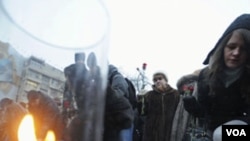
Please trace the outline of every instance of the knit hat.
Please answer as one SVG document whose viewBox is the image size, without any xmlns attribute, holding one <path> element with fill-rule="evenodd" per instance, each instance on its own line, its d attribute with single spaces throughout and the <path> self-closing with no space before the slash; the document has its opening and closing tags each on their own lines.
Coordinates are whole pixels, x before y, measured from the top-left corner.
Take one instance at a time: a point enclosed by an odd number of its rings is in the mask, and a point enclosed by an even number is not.
<svg viewBox="0 0 250 141">
<path fill-rule="evenodd" d="M 224 37 L 233 31 L 237 29 L 243 28 L 244 29 L 250 30 L 250 14 L 243 14 L 239 16 L 229 25 L 229 26 L 225 31 L 221 37 L 218 41 L 215 46 L 208 54 L 206 58 L 203 63 L 205 65 L 207 65 L 209 62 L 209 60 L 212 54 L 213 54 L 217 47 L 220 43 Z"/>
<path fill-rule="evenodd" d="M 165 79 L 168 83 L 168 79 L 164 72 L 157 72 L 153 74 L 153 80 L 155 76 L 159 76 L 159 75 L 163 77 L 163 79 Z"/>
</svg>

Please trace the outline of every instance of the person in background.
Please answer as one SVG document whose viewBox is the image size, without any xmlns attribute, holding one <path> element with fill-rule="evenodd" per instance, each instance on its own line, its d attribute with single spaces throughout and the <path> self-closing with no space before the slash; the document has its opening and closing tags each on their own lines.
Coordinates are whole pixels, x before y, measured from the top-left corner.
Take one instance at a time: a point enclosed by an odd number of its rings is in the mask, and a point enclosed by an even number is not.
<svg viewBox="0 0 250 141">
<path fill-rule="evenodd" d="M 193 127 L 192 123 L 194 119 L 194 117 L 190 116 L 190 115 L 184 108 L 182 99 L 187 96 L 195 96 L 196 94 L 197 83 L 198 77 L 198 71 L 193 72 L 195 73 L 185 75 L 178 79 L 176 86 L 177 86 L 177 90 L 179 91 L 180 95 L 180 100 L 178 106 L 176 110 L 175 116 L 173 121 L 172 132 L 170 141 L 188 141 L 190 140 L 185 134 L 190 130 L 188 129 Z"/>
<path fill-rule="evenodd" d="M 96 56 L 94 52 L 91 52 L 88 57 L 87 60 L 87 66 L 89 69 L 89 74 L 88 78 L 89 76 L 89 81 L 95 81 L 97 83 L 99 82 L 100 83 L 101 79 L 101 69 L 99 65 L 98 67 L 97 60 Z M 100 84 L 98 84 L 100 85 L 102 84 Z"/>
<path fill-rule="evenodd" d="M 28 103 L 28 109 L 29 113 L 33 116 L 35 125 L 37 139 L 45 139 L 46 135 L 49 130 L 52 130 L 55 134 L 57 140 L 59 141 L 63 140 L 63 136 L 65 129 L 66 123 L 64 123 L 63 117 L 59 109 L 59 108 L 53 99 L 49 96 L 39 91 L 32 90 L 27 93 Z"/>
<path fill-rule="evenodd" d="M 79 83 L 83 83 L 83 82 L 82 78 L 86 79 L 88 71 L 85 64 L 85 60 L 86 56 L 84 52 L 77 52 L 76 54 L 75 52 L 74 59 L 75 63 L 72 64 L 64 68 L 64 72 L 66 80 L 63 97 L 63 109 L 62 113 L 64 116 L 65 121 L 69 122 L 73 115 L 74 117 L 76 113 L 77 113 L 79 109 L 78 109 L 80 105 L 77 105 L 75 98 L 81 97 L 79 95 L 80 92 L 76 93 L 78 94 L 77 96 L 73 96 L 71 89 L 78 89 L 75 87 L 79 87 L 79 85 L 76 85 L 76 83 L 81 84 Z"/>
<path fill-rule="evenodd" d="M 250 54 L 250 14 L 243 14 L 239 16 L 232 22 L 219 39 L 215 46 L 208 54 L 203 64 L 207 66 L 201 70 L 198 80 L 198 98 L 196 99 L 192 96 L 184 98 L 184 106 L 187 111 L 203 120 L 207 128 L 212 132 L 226 122 L 233 123 L 229 121 L 235 121 L 242 120 L 242 122 L 250 123 Z M 213 137 L 221 140 L 221 134 L 214 134 L 220 138 Z"/>
<path fill-rule="evenodd" d="M 79 52 L 75 53 L 75 58 L 74 56 L 75 63 L 80 63 L 85 64 L 85 62 L 86 56 L 84 52 Z"/>
<path fill-rule="evenodd" d="M 2 98 L 0 102 L 0 140 L 3 141 L 17 141 L 18 139 L 18 132 L 19 126 L 24 116 L 28 114 L 28 110 L 20 104 L 9 98 Z"/>
<path fill-rule="evenodd" d="M 132 106 L 129 101 L 125 96 L 128 92 L 128 85 L 124 77 L 113 64 L 109 64 L 108 68 L 108 83 L 106 95 L 106 100 L 104 116 L 104 130 L 103 141 L 131 141 L 132 139 L 132 133 L 131 129 L 133 126 L 134 116 L 134 112 Z"/>
<path fill-rule="evenodd" d="M 166 75 L 161 72 L 157 72 L 153 74 L 153 81 L 154 83 L 152 87 L 154 89 L 149 91 L 145 94 L 144 101 L 145 107 L 144 105 L 143 115 L 145 115 L 145 119 L 143 137 L 143 141 L 168 141 L 170 140 L 172 125 L 176 109 L 179 102 L 180 98 L 179 92 L 168 84 L 168 79 Z"/>
<path fill-rule="evenodd" d="M 95 126 L 102 121 L 96 115 L 98 110 L 94 110 L 98 104 L 96 104 L 96 99 L 98 95 L 102 94 L 101 85 L 103 81 L 107 81 L 107 91 L 105 95 L 105 104 L 103 124 L 102 141 L 119 141 L 119 134 L 122 129 L 130 128 L 133 121 L 132 107 L 129 102 L 125 97 L 127 90 L 128 86 L 124 78 L 121 74 L 117 74 L 118 70 L 113 65 L 109 65 L 108 75 L 107 80 L 103 80 L 100 70 L 101 69 L 97 61 L 96 54 L 92 51 L 88 56 L 86 62 L 86 66 L 87 70 L 83 69 L 85 65 L 84 63 L 76 62 L 74 64 L 67 66 L 64 70 L 66 78 L 66 85 L 71 93 L 74 94 L 72 99 L 75 104 L 78 111 L 76 115 L 70 122 L 67 128 L 67 132 L 65 136 L 66 140 L 67 141 L 95 140 L 95 135 L 97 132 L 93 131 Z"/>
<path fill-rule="evenodd" d="M 102 83 L 101 80 L 97 81 L 94 81 L 93 76 L 100 77 L 99 74 L 92 75 L 92 66 L 88 66 L 88 70 L 86 65 L 92 64 L 96 66 L 96 59 L 93 53 L 88 56 L 87 60 L 84 52 L 75 53 L 75 62 L 64 68 L 64 72 L 66 80 L 65 89 L 65 99 L 69 101 L 70 105 L 70 109 L 74 110 L 74 116 L 68 121 L 68 125 L 66 129 L 65 140 L 68 141 L 94 140 L 95 136 L 93 130 L 94 126 L 92 121 L 95 116 L 96 113 L 92 111 L 94 110 L 96 105 L 95 103 L 97 92 L 101 90 L 96 89 L 94 90 L 96 83 Z M 94 122 L 97 123 L 99 122 Z"/>
</svg>

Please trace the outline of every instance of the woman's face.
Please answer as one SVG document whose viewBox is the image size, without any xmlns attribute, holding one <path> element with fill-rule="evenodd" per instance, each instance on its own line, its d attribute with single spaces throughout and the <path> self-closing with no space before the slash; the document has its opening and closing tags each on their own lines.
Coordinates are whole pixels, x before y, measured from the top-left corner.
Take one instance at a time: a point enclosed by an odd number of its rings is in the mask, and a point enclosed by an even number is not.
<svg viewBox="0 0 250 141">
<path fill-rule="evenodd" d="M 244 40 L 242 35 L 238 32 L 236 31 L 235 33 L 234 31 L 231 37 L 227 43 L 224 49 L 224 58 L 225 64 L 228 68 L 232 69 L 240 67 L 246 62 L 247 58 L 247 53 Z"/>
</svg>

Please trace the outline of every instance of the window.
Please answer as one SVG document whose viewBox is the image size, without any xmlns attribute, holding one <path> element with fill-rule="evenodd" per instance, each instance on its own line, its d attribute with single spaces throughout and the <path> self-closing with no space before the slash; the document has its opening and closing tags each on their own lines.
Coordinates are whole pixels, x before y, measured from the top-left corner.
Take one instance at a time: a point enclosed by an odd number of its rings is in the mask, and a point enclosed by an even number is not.
<svg viewBox="0 0 250 141">
<path fill-rule="evenodd" d="M 37 72 L 32 70 L 29 70 L 27 74 L 29 76 L 33 78 L 40 79 L 40 73 Z"/>
<path fill-rule="evenodd" d="M 50 78 L 47 76 L 43 75 L 42 78 L 42 82 L 49 84 Z"/>
<path fill-rule="evenodd" d="M 38 84 L 32 81 L 29 81 L 29 79 L 26 83 L 27 87 L 33 89 L 37 89 L 38 88 Z"/>
<path fill-rule="evenodd" d="M 50 89 L 50 94 L 53 98 L 54 97 L 60 96 L 60 92 L 58 90 L 54 89 Z"/>
<path fill-rule="evenodd" d="M 51 80 L 51 85 L 56 86 L 60 84 L 60 82 L 58 80 L 54 79 Z"/>
</svg>

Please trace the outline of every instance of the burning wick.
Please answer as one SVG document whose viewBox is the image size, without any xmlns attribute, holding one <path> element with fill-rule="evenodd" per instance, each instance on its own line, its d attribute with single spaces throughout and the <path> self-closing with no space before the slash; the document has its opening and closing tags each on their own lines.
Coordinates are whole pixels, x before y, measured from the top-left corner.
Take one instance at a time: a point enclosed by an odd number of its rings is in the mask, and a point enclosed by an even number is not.
<svg viewBox="0 0 250 141">
<path fill-rule="evenodd" d="M 25 116 L 21 122 L 18 130 L 18 141 L 40 141 L 38 140 L 37 139 L 35 134 L 34 121 L 32 115 L 29 114 Z M 48 131 L 48 132 L 44 141 L 55 141 L 55 136 L 53 132 L 52 131 Z"/>
</svg>

